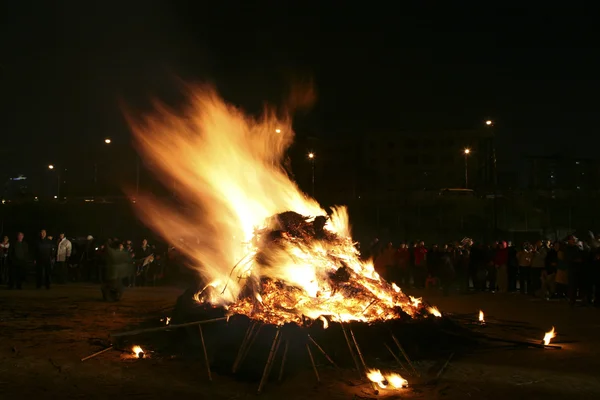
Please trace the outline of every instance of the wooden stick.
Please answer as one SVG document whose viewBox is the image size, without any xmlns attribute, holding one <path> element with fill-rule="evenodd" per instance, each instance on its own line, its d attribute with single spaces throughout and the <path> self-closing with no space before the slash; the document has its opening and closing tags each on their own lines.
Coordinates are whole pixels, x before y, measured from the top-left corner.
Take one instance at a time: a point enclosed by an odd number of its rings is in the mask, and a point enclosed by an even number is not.
<svg viewBox="0 0 600 400">
<path fill-rule="evenodd" d="M 394 334 L 391 334 L 392 338 L 399 349 L 411 368 L 414 372 L 416 376 L 420 377 L 419 373 L 415 368 L 412 362 L 397 339 Z"/>
<path fill-rule="evenodd" d="M 306 343 L 306 348 L 312 365 L 317 381 L 317 383 L 320 383 L 320 377 L 311 351 L 309 343 Z"/>
<path fill-rule="evenodd" d="M 258 391 L 259 395 L 261 393 L 268 379 L 268 373 L 275 357 L 275 350 L 277 346 L 277 342 L 279 341 L 280 331 L 280 326 L 277 326 L 276 334 L 275 335 L 267 360 L 259 386 Z"/>
<path fill-rule="evenodd" d="M 392 350 L 387 344 L 388 343 L 384 343 L 385 347 L 387 348 L 390 353 L 394 358 L 401 368 L 407 372 L 411 375 L 413 374 L 403 365 L 403 364 L 400 359 Z"/>
<path fill-rule="evenodd" d="M 289 342 L 287 339 L 285 342 L 285 346 L 281 364 L 280 369 L 278 380 L 281 382 L 283 377 L 284 369 L 285 364 L 287 356 L 289 346 Z"/>
<path fill-rule="evenodd" d="M 144 329 L 140 329 L 131 331 L 112 334 L 109 336 L 114 337 L 119 337 L 136 335 L 146 333 L 154 332 L 163 331 L 185 327 L 205 324 L 225 320 L 226 320 L 230 317 L 219 317 L 221 318 L 208 319 L 210 320 L 197 321 L 186 323 L 174 325 L 168 325 L 160 327 Z"/>
<path fill-rule="evenodd" d="M 238 369 L 248 355 L 260 332 L 260 331 L 264 325 L 260 324 L 262 325 L 259 325 L 257 330 L 254 333 L 243 352 L 241 358 L 239 362 Z"/>
<path fill-rule="evenodd" d="M 546 345 L 542 343 L 537 343 L 526 341 L 515 340 L 499 338 L 486 336 L 483 336 L 483 338 L 488 340 L 509 343 L 517 345 L 522 345 L 530 347 L 539 348 L 545 348 L 558 349 L 556 350 L 562 349 L 562 346 L 552 345 L 551 344 L 547 345 Z"/>
<path fill-rule="evenodd" d="M 251 322 L 246 331 L 244 337 L 240 346 L 237 353 L 236 358 L 232 367 L 232 373 L 236 372 L 240 362 L 241 362 L 242 356 L 244 354 L 247 343 L 250 338 L 256 324 L 255 322 Z"/>
<path fill-rule="evenodd" d="M 365 377 L 368 372 L 369 371 L 366 365 L 364 358 L 356 340 L 353 332 L 350 328 L 350 333 L 354 344 L 364 369 Z M 376 395 L 380 392 L 379 391 L 376 383 L 369 380 L 371 384 Z"/>
<path fill-rule="evenodd" d="M 360 365 L 356 356 L 354 352 L 353 347 L 350 341 L 346 331 L 343 323 L 340 323 L 343 333 L 349 349 L 351 355 L 354 361 L 359 377 L 359 379 L 362 379 L 362 373 L 361 375 Z"/>
<path fill-rule="evenodd" d="M 93 354 L 88 356 L 81 359 L 82 362 L 95 357 L 112 349 L 113 349 L 113 346 L 110 346 L 106 348 Z"/>
<path fill-rule="evenodd" d="M 455 353 L 451 353 L 445 364 L 442 367 L 437 374 L 435 380 L 439 379 L 441 375 L 446 368 L 453 357 Z"/>
<path fill-rule="evenodd" d="M 202 325 L 198 325 L 199 331 L 200 336 L 203 350 L 206 368 L 207 368 L 208 377 L 209 381 L 213 382 L 212 381 L 212 376 L 211 371 L 210 364 L 205 343 L 203 334 Z"/>
<path fill-rule="evenodd" d="M 308 338 L 315 346 L 325 357 L 338 371 L 339 369 L 339 367 L 337 365 L 331 358 L 322 348 L 311 336 L 312 335 L 308 334 Z"/>
<path fill-rule="evenodd" d="M 267 376 L 270 376 L 271 374 L 272 369 L 275 360 L 279 351 L 280 346 L 282 341 L 283 341 L 283 335 L 280 335 L 279 339 L 278 339 L 273 358 L 273 360 L 270 366 L 268 371 Z"/>
</svg>

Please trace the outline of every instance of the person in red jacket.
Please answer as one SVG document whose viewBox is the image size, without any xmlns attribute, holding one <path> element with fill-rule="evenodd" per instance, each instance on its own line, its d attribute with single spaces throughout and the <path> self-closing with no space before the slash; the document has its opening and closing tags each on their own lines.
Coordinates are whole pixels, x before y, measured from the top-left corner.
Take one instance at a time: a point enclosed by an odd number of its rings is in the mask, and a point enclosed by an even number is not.
<svg viewBox="0 0 600 400">
<path fill-rule="evenodd" d="M 403 242 L 396 251 L 394 259 L 394 272 L 392 275 L 392 280 L 399 286 L 405 288 L 410 285 L 410 275 L 409 271 L 410 257 L 409 250 L 408 246 Z"/>
<path fill-rule="evenodd" d="M 509 254 L 508 249 L 507 242 L 503 241 L 498 244 L 494 259 L 494 264 L 496 268 L 497 274 L 498 293 L 507 293 L 508 289 L 508 272 L 507 267 Z"/>
</svg>

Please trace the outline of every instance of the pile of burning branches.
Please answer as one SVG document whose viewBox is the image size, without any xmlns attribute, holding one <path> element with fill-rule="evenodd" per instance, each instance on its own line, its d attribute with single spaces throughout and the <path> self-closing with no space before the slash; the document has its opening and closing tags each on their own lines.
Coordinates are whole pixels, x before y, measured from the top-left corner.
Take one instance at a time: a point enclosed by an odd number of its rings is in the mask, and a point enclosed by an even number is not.
<svg viewBox="0 0 600 400">
<path fill-rule="evenodd" d="M 419 316 L 428 312 L 419 299 L 405 295 L 397 285 L 386 282 L 375 271 L 372 262 L 363 262 L 355 245 L 349 237 L 341 237 L 328 229 L 328 220 L 326 216 L 306 217 L 294 212 L 285 212 L 272 217 L 267 223 L 265 228 L 256 231 L 248 254 L 232 269 L 229 279 L 246 280 L 236 302 L 226 305 L 229 315 L 240 314 L 264 323 L 278 325 L 293 323 L 303 326 L 320 318 L 326 328 L 328 320 L 338 322 L 354 321 L 371 322 Z M 208 284 L 197 296 L 198 301 L 212 303 L 217 299 L 221 282 Z M 221 293 L 225 291 L 229 281 L 224 283 Z"/>
</svg>

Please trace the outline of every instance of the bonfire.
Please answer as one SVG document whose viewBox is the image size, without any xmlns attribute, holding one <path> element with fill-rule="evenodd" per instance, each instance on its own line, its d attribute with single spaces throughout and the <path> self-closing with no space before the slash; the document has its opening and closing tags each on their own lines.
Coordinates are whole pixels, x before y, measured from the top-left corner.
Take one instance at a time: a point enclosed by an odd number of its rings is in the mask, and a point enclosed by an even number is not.
<svg viewBox="0 0 600 400">
<path fill-rule="evenodd" d="M 338 322 L 355 321 L 370 322 L 415 316 L 427 312 L 419 299 L 405 295 L 399 287 L 382 279 L 375 270 L 372 261 L 363 261 L 351 237 L 348 213 L 346 207 L 335 207 L 327 212 L 314 200 L 301 191 L 279 164 L 293 137 L 289 118 L 265 117 L 259 120 L 251 118 L 225 103 L 212 91 L 204 89 L 191 90 L 191 107 L 181 117 L 165 111 L 133 126 L 141 151 L 157 169 L 158 175 L 178 189 L 178 197 L 187 205 L 185 214 L 166 204 L 147 198 L 139 199 L 140 209 L 153 228 L 172 239 L 172 232 L 181 232 L 184 240 L 176 244 L 195 263 L 194 267 L 208 284 L 197 296 L 197 300 L 226 307 L 230 314 L 241 314 L 268 324 L 303 323 L 307 320 L 325 319 Z M 430 313 L 440 317 L 440 312 L 431 308 Z"/>
<path fill-rule="evenodd" d="M 190 91 L 191 104 L 183 114 L 177 115 L 162 107 L 153 117 L 131 123 L 140 151 L 154 168 L 158 177 L 171 187 L 177 188 L 177 196 L 184 209 L 147 197 L 136 199 L 142 219 L 169 240 L 175 232 L 181 236 L 174 244 L 184 253 L 207 285 L 195 297 L 198 302 L 226 308 L 228 315 L 245 315 L 253 321 L 280 327 L 289 323 L 301 326 L 320 320 L 325 329 L 331 321 L 342 323 L 356 321 L 367 323 L 428 315 L 442 316 L 436 308 L 424 306 L 420 299 L 405 295 L 397 285 L 387 282 L 376 273 L 372 260 L 363 261 L 352 238 L 347 208 L 339 206 L 326 211 L 315 200 L 301 191 L 281 165 L 286 151 L 294 139 L 289 116 L 277 118 L 271 112 L 259 119 L 249 117 L 223 101 L 211 89 L 195 88 Z M 402 387 L 405 382 L 391 372 L 385 379 L 385 386 Z M 270 353 L 277 352 L 279 329 Z M 358 345 L 350 331 L 359 355 Z"/>
</svg>

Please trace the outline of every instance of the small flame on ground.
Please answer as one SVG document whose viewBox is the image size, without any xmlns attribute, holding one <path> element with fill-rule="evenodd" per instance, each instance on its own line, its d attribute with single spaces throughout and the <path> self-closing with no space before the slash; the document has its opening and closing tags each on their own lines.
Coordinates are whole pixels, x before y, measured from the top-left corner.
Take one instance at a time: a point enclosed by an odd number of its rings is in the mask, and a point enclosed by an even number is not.
<svg viewBox="0 0 600 400">
<path fill-rule="evenodd" d="M 395 373 L 390 373 L 386 375 L 382 374 L 380 370 L 372 369 L 367 373 L 368 379 L 373 382 L 377 384 L 380 388 L 385 389 L 389 386 L 394 389 L 400 389 L 408 386 L 408 381 L 403 378 L 399 374 Z"/>
<path fill-rule="evenodd" d="M 544 340 L 543 338 L 544 345 L 549 345 L 552 339 L 556 336 L 554 327 L 552 327 L 551 331 L 545 333 Z"/>
<path fill-rule="evenodd" d="M 380 370 L 373 370 L 375 369 L 371 370 L 367 373 L 367 378 L 373 382 L 377 383 L 380 388 L 384 389 L 388 386 L 384 383 L 385 379 L 383 375 Z"/>
<path fill-rule="evenodd" d="M 480 310 L 479 313 L 479 322 L 483 324 L 484 322 L 485 324 L 484 314 L 482 310 Z"/>
<path fill-rule="evenodd" d="M 437 307 L 433 306 L 428 308 L 428 312 L 436 317 L 442 317 L 442 315 L 440 311 L 439 311 Z"/>
<path fill-rule="evenodd" d="M 387 374 L 386 378 L 390 385 L 397 389 L 403 388 L 408 386 L 408 381 L 396 373 L 392 373 L 388 375 Z"/>
<path fill-rule="evenodd" d="M 132 350 L 133 354 L 140 358 L 144 355 L 144 353 L 143 349 L 139 346 L 135 345 L 137 346 L 133 346 Z"/>
</svg>

